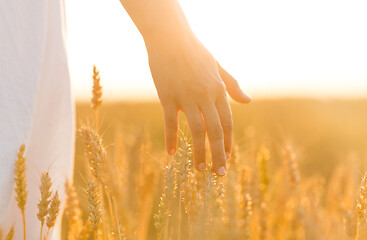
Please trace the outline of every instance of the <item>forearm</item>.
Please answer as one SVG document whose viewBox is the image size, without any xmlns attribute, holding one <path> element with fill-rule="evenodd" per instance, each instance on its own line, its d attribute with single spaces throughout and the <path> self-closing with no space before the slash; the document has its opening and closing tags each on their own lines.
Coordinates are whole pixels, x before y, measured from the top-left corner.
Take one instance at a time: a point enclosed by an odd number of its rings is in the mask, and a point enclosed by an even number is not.
<svg viewBox="0 0 367 240">
<path fill-rule="evenodd" d="M 186 35 L 191 35 L 192 32 L 181 8 L 177 0 L 120 0 L 121 3 L 142 35 L 146 43 L 160 41 L 166 39 L 170 40 L 179 39 Z"/>
</svg>

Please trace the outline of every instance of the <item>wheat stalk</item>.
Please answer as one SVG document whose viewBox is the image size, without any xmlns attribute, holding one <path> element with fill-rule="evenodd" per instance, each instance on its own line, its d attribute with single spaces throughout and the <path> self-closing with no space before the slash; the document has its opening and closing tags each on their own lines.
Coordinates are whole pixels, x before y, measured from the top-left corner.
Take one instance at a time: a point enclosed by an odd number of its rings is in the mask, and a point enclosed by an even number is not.
<svg viewBox="0 0 367 240">
<path fill-rule="evenodd" d="M 28 191 L 27 191 L 26 170 L 26 163 L 25 165 L 26 160 L 24 156 L 25 146 L 23 143 L 21 146 L 17 156 L 17 160 L 15 163 L 15 185 L 16 199 L 18 206 L 21 211 L 23 223 L 23 234 L 24 240 L 26 239 L 26 229 L 25 212 L 25 208 L 27 201 Z"/>
</svg>

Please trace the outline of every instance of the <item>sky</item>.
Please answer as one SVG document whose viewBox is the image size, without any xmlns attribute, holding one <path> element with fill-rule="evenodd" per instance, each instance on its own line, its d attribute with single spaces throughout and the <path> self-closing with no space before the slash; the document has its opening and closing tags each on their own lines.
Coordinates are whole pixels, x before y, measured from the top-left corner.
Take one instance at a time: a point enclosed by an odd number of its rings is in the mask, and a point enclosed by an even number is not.
<svg viewBox="0 0 367 240">
<path fill-rule="evenodd" d="M 367 1 L 339 0 L 309 0 L 305 1 L 285 0 L 265 0 L 261 1 L 239 0 L 181 0 L 180 3 L 195 34 L 227 71 L 237 79 L 242 89 L 254 98 L 289 97 L 367 97 Z M 105 99 L 158 99 L 150 73 L 146 50 L 142 37 L 118 0 L 66 0 L 67 32 L 67 44 L 73 91 L 77 99 L 86 99 L 90 97 L 92 68 L 95 64 L 100 71 Z"/>
</svg>

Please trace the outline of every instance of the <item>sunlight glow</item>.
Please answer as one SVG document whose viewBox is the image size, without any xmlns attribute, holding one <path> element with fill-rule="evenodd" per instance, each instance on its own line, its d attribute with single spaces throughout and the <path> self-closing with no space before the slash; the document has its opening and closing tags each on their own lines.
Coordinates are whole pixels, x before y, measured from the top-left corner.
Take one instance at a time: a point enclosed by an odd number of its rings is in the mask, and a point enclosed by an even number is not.
<svg viewBox="0 0 367 240">
<path fill-rule="evenodd" d="M 254 97 L 294 96 L 333 97 L 367 97 L 367 1 L 352 1 L 318 0 L 300 1 L 284 0 L 276 1 L 200 0 L 181 0 L 181 4 L 193 30 L 198 37 L 224 67 L 237 79 L 244 90 Z M 66 1 L 68 38 L 68 50 L 73 87 L 77 98 L 85 98 L 90 96 L 92 67 L 94 63 L 100 70 L 105 94 L 108 98 L 136 99 L 157 98 L 153 82 L 150 75 L 146 51 L 142 37 L 118 1 L 84 0 Z"/>
</svg>

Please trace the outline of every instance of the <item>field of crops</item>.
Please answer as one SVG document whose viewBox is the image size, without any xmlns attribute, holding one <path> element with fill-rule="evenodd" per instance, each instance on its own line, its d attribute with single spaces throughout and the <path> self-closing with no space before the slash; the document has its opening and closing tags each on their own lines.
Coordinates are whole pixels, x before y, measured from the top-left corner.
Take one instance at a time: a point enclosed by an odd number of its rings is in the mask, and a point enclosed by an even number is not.
<svg viewBox="0 0 367 240">
<path fill-rule="evenodd" d="M 256 100 L 248 105 L 232 104 L 235 146 L 227 165 L 227 176 L 217 177 L 210 168 L 209 151 L 207 171 L 198 172 L 193 167 L 191 138 L 184 114 L 180 115 L 179 147 L 175 156 L 171 157 L 164 150 L 164 128 L 161 108 L 159 102 L 103 102 L 97 101 L 92 103 L 76 103 L 77 129 L 74 179 L 69 179 L 66 184 L 65 212 L 60 216 L 60 201 L 57 193 L 50 193 L 51 178 L 44 172 L 40 178 L 41 199 L 38 206 L 39 212 L 37 217 L 41 220 L 45 236 L 55 225 L 56 219 L 62 217 L 62 239 L 74 240 L 79 239 L 129 239 L 133 240 L 156 239 L 167 240 L 204 239 L 301 240 L 322 240 L 367 239 L 366 213 L 367 203 L 367 176 L 365 175 L 367 154 L 367 100 L 321 100 L 299 99 Z M 25 174 L 26 164 L 23 145 L 16 161 L 15 178 L 18 205 L 23 215 L 27 196 Z M 11 230 L 4 239 L 13 239 Z"/>
<path fill-rule="evenodd" d="M 164 239 L 355 239 L 358 219 L 360 220 L 359 239 L 363 239 L 365 228 L 364 208 L 365 192 L 360 193 L 359 186 L 366 166 L 367 150 L 367 100 L 326 100 L 284 99 L 280 100 L 256 100 L 249 105 L 232 104 L 234 121 L 235 151 L 229 162 L 227 177 L 219 178 L 212 174 L 210 170 L 200 173 L 192 168 L 190 149 L 190 136 L 184 115 L 180 116 L 181 133 L 180 150 L 172 160 L 164 151 L 164 129 L 161 109 L 159 103 L 104 103 L 100 108 L 100 131 L 107 154 L 110 193 L 113 199 L 113 218 L 108 213 L 108 196 L 104 198 L 102 228 L 112 235 L 116 221 L 121 228 L 120 239 Z M 78 136 L 76 148 L 75 184 L 84 220 L 88 218 L 88 204 L 86 190 L 88 171 L 88 161 L 82 139 Z M 79 103 L 76 108 L 78 125 L 93 124 L 94 115 L 88 103 Z M 64 226 L 68 225 L 66 218 Z"/>
</svg>

